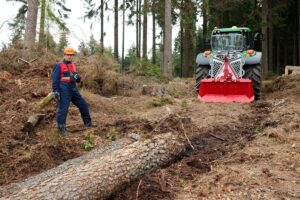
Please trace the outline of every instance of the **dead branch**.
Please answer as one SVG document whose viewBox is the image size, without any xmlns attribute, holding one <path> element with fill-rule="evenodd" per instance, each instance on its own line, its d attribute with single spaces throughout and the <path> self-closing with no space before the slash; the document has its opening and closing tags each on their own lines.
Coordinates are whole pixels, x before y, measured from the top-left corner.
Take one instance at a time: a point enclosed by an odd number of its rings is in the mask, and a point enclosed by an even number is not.
<svg viewBox="0 0 300 200">
<path fill-rule="evenodd" d="M 32 63 L 33 62 L 37 60 L 37 58 L 36 58 L 30 61 L 24 60 L 26 59 L 19 58 L 17 59 L 29 65 L 30 67 Z"/>
<path fill-rule="evenodd" d="M 222 138 L 211 133 L 208 134 L 211 135 L 213 137 L 222 141 L 224 141 L 226 140 Z"/>
</svg>

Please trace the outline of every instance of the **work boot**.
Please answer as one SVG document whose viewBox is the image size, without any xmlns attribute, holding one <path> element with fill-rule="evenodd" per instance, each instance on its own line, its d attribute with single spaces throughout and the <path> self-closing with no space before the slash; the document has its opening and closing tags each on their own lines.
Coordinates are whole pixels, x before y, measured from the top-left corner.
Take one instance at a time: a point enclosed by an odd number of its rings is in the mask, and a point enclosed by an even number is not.
<svg viewBox="0 0 300 200">
<path fill-rule="evenodd" d="M 97 126 L 94 122 L 90 122 L 88 123 L 87 123 L 83 126 L 88 127 L 97 127 Z"/>
<path fill-rule="evenodd" d="M 58 133 L 61 135 L 68 135 L 68 132 L 65 125 L 61 125 L 59 124 L 57 128 L 58 129 Z"/>
</svg>

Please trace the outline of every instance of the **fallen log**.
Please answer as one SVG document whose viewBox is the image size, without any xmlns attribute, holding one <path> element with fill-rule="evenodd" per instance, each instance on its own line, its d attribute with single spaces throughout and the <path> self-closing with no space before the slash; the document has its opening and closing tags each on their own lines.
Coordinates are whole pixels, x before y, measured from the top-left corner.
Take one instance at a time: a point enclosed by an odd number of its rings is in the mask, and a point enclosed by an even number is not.
<svg viewBox="0 0 300 200">
<path fill-rule="evenodd" d="M 152 172 L 157 169 L 168 164 L 186 150 L 186 143 L 182 136 L 176 134 L 168 133 L 143 141 L 138 141 L 121 149 L 104 154 L 100 156 L 90 156 L 82 162 L 75 163 L 61 170 L 60 166 L 51 170 L 51 175 L 47 176 L 49 171 L 28 179 L 22 182 L 9 185 L 10 186 L 0 187 L 0 199 L 103 199 L 107 198 L 130 182 L 135 180 L 147 173 Z M 72 162 L 72 160 L 66 162 Z"/>
<path fill-rule="evenodd" d="M 37 114 L 35 114 L 29 117 L 27 121 L 24 125 L 22 129 L 22 131 L 27 132 L 32 132 L 37 124 L 47 115 L 39 113 Z"/>
<path fill-rule="evenodd" d="M 50 103 L 53 98 L 54 100 L 54 94 L 55 93 L 51 92 L 39 102 L 36 104 L 35 109 L 37 111 L 41 111 L 44 107 Z"/>
<path fill-rule="evenodd" d="M 26 132 L 30 132 L 34 131 L 34 129 L 42 119 L 47 115 L 44 114 L 38 113 L 30 116 L 27 121 L 24 125 L 22 129 L 22 131 Z M 50 92 L 50 93 L 35 105 L 34 110 L 36 112 L 40 112 L 45 106 L 49 104 L 54 97 L 54 93 L 52 92 Z"/>
</svg>

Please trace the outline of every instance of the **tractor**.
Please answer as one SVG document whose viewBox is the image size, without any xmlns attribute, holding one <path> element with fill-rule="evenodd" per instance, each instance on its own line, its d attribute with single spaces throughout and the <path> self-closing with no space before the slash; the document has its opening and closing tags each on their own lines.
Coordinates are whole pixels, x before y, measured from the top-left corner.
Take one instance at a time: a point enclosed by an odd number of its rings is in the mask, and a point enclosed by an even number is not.
<svg viewBox="0 0 300 200">
<path fill-rule="evenodd" d="M 199 101 L 208 102 L 235 102 L 248 103 L 260 99 L 261 85 L 261 52 L 255 51 L 254 48 L 255 41 L 262 40 L 262 35 L 258 33 L 253 33 L 250 28 L 233 26 L 232 28 L 215 28 L 212 32 L 210 43 L 211 49 L 198 54 L 196 59 L 197 67 L 195 71 L 196 85 L 196 89 Z"/>
</svg>

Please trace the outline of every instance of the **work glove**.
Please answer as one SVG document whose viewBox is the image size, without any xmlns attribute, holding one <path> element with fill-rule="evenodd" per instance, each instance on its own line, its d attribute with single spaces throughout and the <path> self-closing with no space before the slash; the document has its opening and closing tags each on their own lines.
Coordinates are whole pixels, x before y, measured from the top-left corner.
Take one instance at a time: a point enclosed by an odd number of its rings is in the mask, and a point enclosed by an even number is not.
<svg viewBox="0 0 300 200">
<path fill-rule="evenodd" d="M 78 73 L 74 73 L 70 75 L 71 80 L 72 82 L 76 82 L 79 83 L 81 78 L 80 77 Z"/>
<path fill-rule="evenodd" d="M 59 101 L 60 101 L 60 93 L 56 91 L 54 91 L 54 95 L 56 100 Z"/>
<path fill-rule="evenodd" d="M 80 77 L 78 73 L 74 73 L 74 79 L 77 80 L 75 81 L 79 83 L 81 78 Z"/>
</svg>

